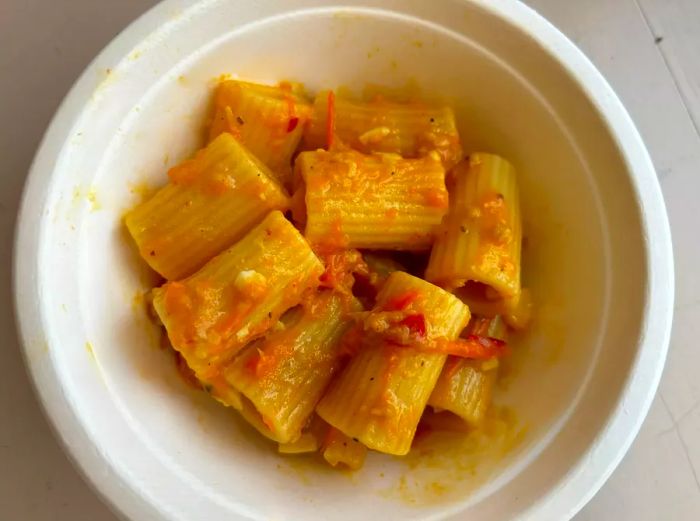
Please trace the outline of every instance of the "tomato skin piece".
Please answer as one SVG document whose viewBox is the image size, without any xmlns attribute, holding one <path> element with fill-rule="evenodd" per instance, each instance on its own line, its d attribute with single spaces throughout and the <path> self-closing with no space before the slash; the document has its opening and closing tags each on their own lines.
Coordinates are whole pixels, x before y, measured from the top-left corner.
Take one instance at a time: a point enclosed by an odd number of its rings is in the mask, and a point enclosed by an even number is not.
<svg viewBox="0 0 700 521">
<path fill-rule="evenodd" d="M 399 324 L 408 327 L 410 331 L 421 338 L 425 337 L 426 333 L 426 327 L 425 318 L 423 314 L 416 314 L 412 315 L 409 315 L 399 322 Z"/>
</svg>

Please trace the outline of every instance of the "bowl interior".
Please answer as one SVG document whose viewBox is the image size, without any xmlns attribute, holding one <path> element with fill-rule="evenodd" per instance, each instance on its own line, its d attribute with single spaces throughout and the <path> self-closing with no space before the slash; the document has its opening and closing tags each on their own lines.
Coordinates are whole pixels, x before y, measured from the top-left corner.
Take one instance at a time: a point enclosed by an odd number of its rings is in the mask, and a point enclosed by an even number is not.
<svg viewBox="0 0 700 521">
<path fill-rule="evenodd" d="M 521 513 L 576 467 L 616 404 L 633 363 L 643 317 L 646 260 L 637 201 L 612 133 L 584 91 L 539 42 L 479 3 L 446 2 L 430 9 L 427 2 L 384 3 L 385 9 L 312 7 L 310 2 L 292 2 L 283 10 L 274 3 L 208 2 L 171 15 L 169 20 L 115 63 L 100 63 L 92 95 L 74 124 L 55 169 L 42 217 L 42 246 L 38 262 L 49 355 L 58 372 L 71 407 L 106 463 L 104 472 L 134 485 L 136 495 L 165 517 L 235 519 L 235 515 L 260 519 L 334 519 L 442 517 L 466 511 L 485 519 L 501 519 Z M 525 222 L 524 284 L 533 290 L 537 315 L 531 330 L 517 340 L 507 379 L 498 389 L 497 402 L 513 411 L 504 430 L 460 441 L 426 440 L 418 454 L 404 459 L 372 454 L 363 470 L 353 474 L 331 471 L 311 459 L 282 457 L 232 413 L 184 384 L 175 371 L 171 355 L 158 347 L 157 332 L 145 315 L 142 296 L 152 282 L 125 235 L 121 216 L 149 190 L 166 182 L 166 170 L 199 147 L 213 85 L 222 72 L 263 83 L 287 79 L 302 81 L 310 91 L 343 85 L 359 94 L 367 84 L 416 88 L 455 107 L 466 151 L 493 151 L 510 159 L 518 169 Z"/>
</svg>

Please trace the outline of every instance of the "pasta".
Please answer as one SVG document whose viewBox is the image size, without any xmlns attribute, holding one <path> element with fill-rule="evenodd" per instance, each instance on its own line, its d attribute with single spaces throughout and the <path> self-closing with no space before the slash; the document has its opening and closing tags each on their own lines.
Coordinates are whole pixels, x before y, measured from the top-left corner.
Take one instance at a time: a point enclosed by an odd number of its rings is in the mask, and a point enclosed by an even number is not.
<svg viewBox="0 0 700 521">
<path fill-rule="evenodd" d="M 291 180 L 291 158 L 302 136 L 303 130 L 311 115 L 311 106 L 302 96 L 297 93 L 291 84 L 284 83 L 276 87 L 226 79 L 219 84 L 214 101 L 214 114 L 209 130 L 210 141 L 225 132 L 231 134 L 242 142 L 260 161 L 267 165 L 281 184 L 288 185 Z"/>
<path fill-rule="evenodd" d="M 455 414 L 471 425 L 478 427 L 483 419 L 490 402 L 492 389 L 496 376 L 496 368 L 491 367 L 483 368 L 484 362 L 454 357 L 450 357 L 447 361 L 432 393 L 427 404 L 438 410 L 446 410 Z"/>
<path fill-rule="evenodd" d="M 510 353 L 509 336 L 527 328 L 533 314 L 533 296 L 521 283 L 521 217 L 515 168 L 499 156 L 475 151 L 464 160 L 453 109 L 417 101 L 399 103 L 380 97 L 362 103 L 328 91 L 318 93 L 312 106 L 297 87 L 285 82 L 275 87 L 225 79 L 216 86 L 208 145 L 168 172 L 169 182 L 149 200 L 128 212 L 124 222 L 145 262 L 166 279 L 151 291 L 152 318 L 167 334 L 166 348 L 174 350 L 177 370 L 190 386 L 204 390 L 276 446 L 281 458 L 307 453 L 335 468 L 361 469 L 370 450 L 397 456 L 408 454 L 419 432 L 441 431 L 464 436 L 477 428 L 486 433 L 499 374 L 499 360 Z"/>
<path fill-rule="evenodd" d="M 420 157 L 436 152 L 448 169 L 460 160 L 462 153 L 460 141 L 452 109 L 446 106 L 436 107 L 419 102 L 407 103 L 393 103 L 381 98 L 377 98 L 369 102 L 359 102 L 341 98 L 328 91 L 323 91 L 316 96 L 313 108 L 313 116 L 304 137 L 306 147 L 311 149 L 322 148 L 327 146 L 329 111 L 332 111 L 333 124 L 332 129 L 338 139 L 354 149 L 364 153 L 380 152 L 397 154 L 411 158 Z"/>
<path fill-rule="evenodd" d="M 168 280 L 175 280 L 191 275 L 207 261 L 239 239 L 271 210 L 285 210 L 290 204 L 285 192 L 271 177 L 270 171 L 228 134 L 224 134 L 189 159 L 169 171 L 170 182 L 150 199 L 129 212 L 124 221 L 144 260 L 156 271 Z"/>
<path fill-rule="evenodd" d="M 364 248 L 406 250 L 424 250 L 430 247 L 438 226 L 447 210 L 448 196 L 444 181 L 445 173 L 439 160 L 429 156 L 421 159 L 404 159 L 395 155 L 379 154 L 367 155 L 351 150 L 331 151 L 302 152 L 297 159 L 296 166 L 306 186 L 305 200 L 306 218 L 305 236 L 311 243 L 342 248 Z"/>
<path fill-rule="evenodd" d="M 304 454 L 316 452 L 320 450 L 329 428 L 328 424 L 321 420 L 318 416 L 314 414 L 307 425 L 302 431 L 301 435 L 296 441 L 285 443 L 278 443 L 278 451 L 283 454 Z"/>
<path fill-rule="evenodd" d="M 274 211 L 235 245 L 211 260 L 199 271 L 187 279 L 169 282 L 154 291 L 154 307 L 166 329 L 173 347 L 180 352 L 199 380 L 211 385 L 229 387 L 226 383 L 221 383 L 221 366 L 249 342 L 267 331 L 287 309 L 298 304 L 306 290 L 317 286 L 323 267 L 304 239 L 279 211 Z"/>
<path fill-rule="evenodd" d="M 479 283 L 467 282 L 463 287 L 455 290 L 455 294 L 477 315 L 492 318 L 500 315 L 507 325 L 517 330 L 526 329 L 532 318 L 533 306 L 531 292 L 526 288 L 522 288 L 518 295 L 508 298 L 488 298 L 486 294 L 487 287 Z"/>
<path fill-rule="evenodd" d="M 447 357 L 443 353 L 420 350 L 420 344 L 439 338 L 454 339 L 469 321 L 469 309 L 452 295 L 433 285 L 403 272 L 395 272 L 390 275 L 378 297 L 376 307 L 364 320 L 364 329 L 383 334 L 379 339 L 369 334 L 363 345 L 344 371 L 333 383 L 317 407 L 319 416 L 346 435 L 358 439 L 369 448 L 391 454 L 402 455 L 408 452 L 425 405 Z M 385 335 L 391 332 L 401 336 L 410 335 L 414 330 L 419 338 L 414 342 L 396 338 L 387 339 Z M 407 344 L 396 346 L 397 340 Z"/>
<path fill-rule="evenodd" d="M 302 310 L 292 324 L 270 334 L 261 342 L 248 347 L 222 372 L 226 381 L 250 400 L 277 441 L 281 443 L 291 443 L 299 438 L 317 403 L 339 365 L 343 353 L 340 341 L 350 324 L 345 303 L 340 296 L 331 291 L 325 291 L 302 303 Z M 359 311 L 360 305 L 356 302 L 350 305 L 350 311 Z"/>
<path fill-rule="evenodd" d="M 331 427 L 328 431 L 323 443 L 322 449 L 323 457 L 332 467 L 344 466 L 352 470 L 356 470 L 362 467 L 366 458 L 367 450 L 366 446 L 361 443 L 356 439 L 351 438 L 347 436 L 340 431 Z"/>
<path fill-rule="evenodd" d="M 451 207 L 442 231 L 435 242 L 426 272 L 426 279 L 447 288 L 456 288 L 462 286 L 468 281 L 475 281 L 486 285 L 486 297 L 493 299 L 518 297 L 520 290 L 520 261 L 522 233 L 521 229 L 519 200 L 514 168 L 507 161 L 495 155 L 479 153 L 472 154 L 453 170 L 454 185 L 451 195 Z"/>
<path fill-rule="evenodd" d="M 494 359 L 486 361 L 465 359 L 451 355 L 446 362 L 427 403 L 436 410 L 445 410 L 455 414 L 473 427 L 478 427 L 484 418 L 491 401 L 493 386 L 497 377 L 498 362 Z M 499 316 L 492 319 L 474 319 L 469 323 L 468 334 L 481 336 L 501 341 L 506 341 L 505 327 Z"/>
</svg>

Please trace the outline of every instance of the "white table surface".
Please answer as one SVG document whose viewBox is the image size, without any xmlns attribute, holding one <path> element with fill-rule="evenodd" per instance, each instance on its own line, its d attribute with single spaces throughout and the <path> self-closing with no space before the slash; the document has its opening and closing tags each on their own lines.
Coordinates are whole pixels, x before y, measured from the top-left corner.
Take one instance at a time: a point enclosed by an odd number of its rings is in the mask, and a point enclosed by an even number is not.
<svg viewBox="0 0 700 521">
<path fill-rule="evenodd" d="M 677 280 L 674 328 L 670 353 L 660 390 L 640 434 L 627 456 L 602 490 L 577 516 L 576 520 L 700 520 L 700 294 L 700 87 L 700 0 L 531 0 L 527 1 L 568 35 L 594 62 L 617 91 L 638 126 L 654 160 L 667 204 L 673 233 Z M 115 517 L 99 500 L 72 467 L 55 440 L 35 398 L 23 366 L 12 312 L 11 263 L 14 223 L 23 182 L 42 133 L 67 90 L 96 53 L 129 22 L 154 4 L 155 0 L 0 0 L 0 521 L 116 521 Z"/>
</svg>

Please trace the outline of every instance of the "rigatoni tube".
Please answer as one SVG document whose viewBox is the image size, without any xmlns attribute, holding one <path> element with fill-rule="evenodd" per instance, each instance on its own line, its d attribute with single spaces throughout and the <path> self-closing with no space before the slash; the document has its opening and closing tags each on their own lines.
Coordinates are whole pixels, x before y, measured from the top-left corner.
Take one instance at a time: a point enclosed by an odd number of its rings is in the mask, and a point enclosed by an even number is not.
<svg viewBox="0 0 700 521">
<path fill-rule="evenodd" d="M 270 86 L 233 80 L 227 80 L 220 83 L 215 94 L 213 117 L 209 131 L 210 141 L 225 131 L 238 139 L 261 161 L 268 166 L 283 185 L 287 185 L 291 179 L 291 158 L 302 136 L 303 130 L 311 114 L 311 105 L 288 84 L 277 86 Z"/>
<path fill-rule="evenodd" d="M 304 136 L 304 147 L 310 149 L 326 147 L 329 128 L 328 117 L 329 108 L 334 111 L 331 130 L 339 140 L 354 149 L 366 153 L 377 152 L 394 153 L 411 158 L 422 157 L 433 151 L 437 152 L 446 168 L 450 168 L 460 160 L 462 151 L 453 111 L 448 106 L 434 106 L 422 102 L 396 103 L 380 98 L 368 102 L 354 101 L 336 95 L 333 104 L 328 103 L 329 91 L 322 91 L 314 99 L 313 114 Z"/>
<path fill-rule="evenodd" d="M 364 154 L 350 150 L 325 151 L 301 152 L 296 161 L 296 168 L 306 184 L 305 200 L 306 214 L 305 236 L 312 243 L 330 247 L 405 250 L 426 250 L 431 246 L 437 229 L 448 207 L 448 195 L 445 183 L 445 172 L 439 160 L 431 156 L 419 159 L 405 159 L 393 154 Z"/>
<path fill-rule="evenodd" d="M 302 310 L 298 319 L 283 329 L 270 332 L 263 340 L 248 347 L 223 370 L 223 374 L 228 383 L 243 394 L 253 405 L 276 440 L 281 443 L 293 442 L 300 437 L 302 429 L 307 423 L 324 391 L 340 364 L 342 352 L 341 339 L 351 323 L 348 313 L 362 309 L 357 301 L 348 306 L 346 298 L 329 290 L 324 290 L 302 302 Z"/>
<path fill-rule="evenodd" d="M 467 359 L 450 356 L 446 362 L 428 401 L 428 405 L 437 410 L 447 410 L 459 416 L 471 426 L 476 427 L 481 424 L 491 400 L 492 389 L 497 375 L 497 367 L 490 367 L 488 362 Z"/>
<path fill-rule="evenodd" d="M 284 190 L 272 177 L 270 171 L 229 134 L 223 134 L 194 156 L 169 171 L 170 182 L 150 199 L 127 214 L 124 222 L 137 245 L 141 255 L 150 266 L 168 280 L 175 280 L 191 275 L 213 257 L 227 248 L 239 239 L 272 210 L 285 210 L 289 205 L 289 200 Z"/>
<path fill-rule="evenodd" d="M 491 402 L 491 398 L 498 371 L 498 359 L 494 358 L 489 360 L 470 360 L 449 355 L 427 404 L 437 411 L 446 410 L 460 417 L 471 427 L 478 427 L 482 422 Z M 497 316 L 493 318 L 472 318 L 465 332 L 468 335 L 475 335 L 488 338 L 496 341 L 505 342 L 507 338 L 507 329 L 502 319 Z"/>
<path fill-rule="evenodd" d="M 462 286 L 468 281 L 474 281 L 487 286 L 486 297 L 493 299 L 517 298 L 521 291 L 520 274 L 522 230 L 516 174 L 511 164 L 499 156 L 483 153 L 473 153 L 452 171 L 453 186 L 450 192 L 450 208 L 433 247 L 425 275 L 426 279 L 445 288 L 452 289 Z"/>
<path fill-rule="evenodd" d="M 368 333 L 359 351 L 340 375 L 334 380 L 316 409 L 319 416 L 349 437 L 357 439 L 369 448 L 390 454 L 403 455 L 408 452 L 422 413 L 445 361 L 446 355 L 396 343 Z M 394 323 L 409 330 L 416 321 L 408 317 L 421 317 L 420 336 L 426 342 L 438 339 L 454 340 L 469 320 L 469 310 L 460 300 L 438 287 L 404 272 L 394 272 L 389 276 L 378 296 L 375 308 L 366 318 L 364 325 L 367 330 L 381 333 L 383 326 Z"/>
<path fill-rule="evenodd" d="M 222 397 L 229 386 L 222 377 L 221 369 L 242 347 L 268 330 L 286 310 L 298 304 L 307 289 L 316 287 L 324 268 L 303 237 L 279 211 L 270 213 L 264 220 L 236 244 L 210 261 L 199 271 L 187 279 L 169 282 L 154 291 L 154 306 L 167 331 L 171 343 L 182 355 L 199 380 L 212 387 L 214 396 Z"/>
</svg>

